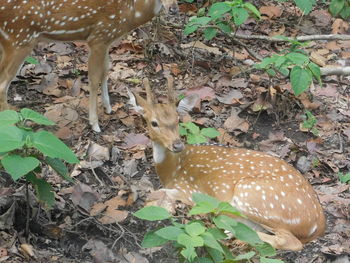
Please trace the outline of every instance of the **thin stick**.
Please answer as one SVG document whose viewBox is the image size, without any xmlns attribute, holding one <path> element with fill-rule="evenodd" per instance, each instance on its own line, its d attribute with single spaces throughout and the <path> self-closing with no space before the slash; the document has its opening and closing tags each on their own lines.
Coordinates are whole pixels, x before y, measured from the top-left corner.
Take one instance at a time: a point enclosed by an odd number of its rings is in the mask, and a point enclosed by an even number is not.
<svg viewBox="0 0 350 263">
<path fill-rule="evenodd" d="M 154 103 L 154 99 L 153 94 L 152 94 L 150 85 L 149 80 L 148 78 L 144 78 L 143 81 L 143 86 L 145 87 L 146 91 L 147 102 L 150 106 L 151 105 Z"/>
<path fill-rule="evenodd" d="M 175 104 L 176 100 L 175 99 L 174 84 L 174 80 L 172 76 L 168 75 L 170 76 L 167 76 L 167 83 L 168 95 L 168 99 L 169 103 L 171 103 Z"/>
</svg>

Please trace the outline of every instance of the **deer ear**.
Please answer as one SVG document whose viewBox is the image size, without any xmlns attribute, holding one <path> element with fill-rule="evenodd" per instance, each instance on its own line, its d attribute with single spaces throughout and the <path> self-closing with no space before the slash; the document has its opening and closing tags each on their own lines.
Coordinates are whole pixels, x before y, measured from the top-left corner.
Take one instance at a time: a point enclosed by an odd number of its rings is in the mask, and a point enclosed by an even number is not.
<svg viewBox="0 0 350 263">
<path fill-rule="evenodd" d="M 197 103 L 199 99 L 199 95 L 197 94 L 191 94 L 187 96 L 179 101 L 177 108 L 177 113 L 178 111 L 179 115 L 184 115 L 192 110 Z"/>
<path fill-rule="evenodd" d="M 135 111 L 141 114 L 142 114 L 146 111 L 144 110 L 147 104 L 146 100 L 142 98 L 142 97 L 135 93 L 134 93 L 127 88 L 127 92 L 129 97 L 129 103 L 133 108 Z"/>
</svg>

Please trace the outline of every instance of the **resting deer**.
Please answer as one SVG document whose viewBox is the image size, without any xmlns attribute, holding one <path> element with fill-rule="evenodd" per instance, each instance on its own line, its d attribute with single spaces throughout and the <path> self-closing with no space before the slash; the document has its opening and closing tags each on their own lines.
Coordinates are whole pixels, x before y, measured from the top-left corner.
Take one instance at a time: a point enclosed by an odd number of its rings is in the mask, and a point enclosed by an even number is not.
<svg viewBox="0 0 350 263">
<path fill-rule="evenodd" d="M 130 31 L 147 22 L 157 15 L 163 6 L 172 13 L 177 12 L 177 0 L 171 0 L 55 0 L 51 1 L 33 0 L 3 0 L 0 6 L 0 111 L 8 108 L 7 101 L 7 92 L 11 81 L 15 76 L 24 60 L 30 53 L 38 41 L 86 41 L 90 50 L 88 65 L 90 98 L 89 111 L 89 121 L 94 131 L 99 132 L 100 128 L 98 123 L 97 100 L 98 86 L 102 86 L 102 100 L 107 114 L 112 112 L 107 86 L 108 60 L 108 51 L 111 44 Z"/>
<path fill-rule="evenodd" d="M 176 111 L 175 99 L 172 78 L 168 79 L 168 102 L 164 104 L 158 104 L 153 97 L 147 80 L 144 84 L 146 89 L 147 101 L 137 94 L 129 93 L 131 103 L 137 111 L 141 113 L 146 122 L 149 135 L 153 143 L 153 155 L 157 173 L 165 189 L 166 193 L 174 199 L 187 203 L 191 203 L 191 195 L 195 192 L 205 193 L 220 200 L 229 202 L 245 215 L 247 219 L 241 219 L 258 230 L 258 234 L 261 239 L 278 249 L 298 251 L 302 249 L 303 244 L 315 239 L 325 232 L 325 216 L 317 196 L 309 182 L 294 168 L 283 160 L 259 151 L 214 145 L 184 145 L 179 135 L 178 126 L 179 117 Z"/>
</svg>

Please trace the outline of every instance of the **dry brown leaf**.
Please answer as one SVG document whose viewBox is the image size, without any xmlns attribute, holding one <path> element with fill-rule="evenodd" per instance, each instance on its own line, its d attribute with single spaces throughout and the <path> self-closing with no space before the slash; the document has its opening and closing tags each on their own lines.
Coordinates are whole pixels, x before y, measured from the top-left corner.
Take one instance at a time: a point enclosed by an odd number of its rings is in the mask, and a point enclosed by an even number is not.
<svg viewBox="0 0 350 263">
<path fill-rule="evenodd" d="M 108 161 L 110 159 L 110 155 L 109 148 L 107 147 L 102 146 L 94 142 L 91 142 L 89 145 L 87 152 L 89 158 L 91 158 L 90 160 Z"/>
<path fill-rule="evenodd" d="M 21 244 L 19 250 L 27 259 L 34 258 L 35 258 L 34 250 L 32 245 L 28 244 Z"/>
<path fill-rule="evenodd" d="M 266 16 L 270 19 L 277 18 L 281 16 L 283 11 L 277 6 L 263 6 L 259 8 L 259 10 L 261 14 Z"/>
<path fill-rule="evenodd" d="M 246 120 L 239 117 L 238 115 L 239 111 L 237 110 L 233 110 L 230 117 L 227 118 L 224 124 L 225 130 L 226 128 L 229 132 L 233 132 L 235 130 L 240 130 L 244 132 L 247 132 L 249 128 L 249 124 Z"/>
<path fill-rule="evenodd" d="M 100 214 L 101 212 L 102 214 L 102 211 L 106 209 L 107 205 L 103 203 L 97 203 L 94 205 L 93 206 L 90 211 L 90 216 L 96 216 Z"/>
<path fill-rule="evenodd" d="M 118 222 L 118 223 L 124 221 L 127 217 L 129 213 L 128 211 L 121 210 L 107 209 L 105 213 L 104 212 L 104 216 L 97 220 L 103 224 L 112 224 Z"/>
<path fill-rule="evenodd" d="M 181 44 L 181 48 L 185 49 L 188 48 L 196 48 L 205 50 L 209 52 L 210 53 L 217 55 L 222 55 L 222 52 L 218 49 L 220 48 L 214 47 L 210 47 L 199 41 L 194 41 L 196 42 L 185 43 L 187 44 Z"/>
<path fill-rule="evenodd" d="M 326 66 L 326 58 L 322 56 L 318 53 L 313 51 L 314 52 L 311 52 L 310 58 L 313 62 L 322 67 Z"/>
<path fill-rule="evenodd" d="M 349 23 L 348 23 L 343 20 L 338 18 L 337 20 L 336 18 L 332 25 L 332 34 L 346 34 L 349 28 Z"/>
</svg>

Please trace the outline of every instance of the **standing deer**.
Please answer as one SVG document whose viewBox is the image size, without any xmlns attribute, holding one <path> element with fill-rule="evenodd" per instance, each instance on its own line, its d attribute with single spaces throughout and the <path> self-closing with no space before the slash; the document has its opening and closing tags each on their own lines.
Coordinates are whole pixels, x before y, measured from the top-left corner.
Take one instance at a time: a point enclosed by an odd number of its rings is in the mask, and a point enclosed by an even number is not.
<svg viewBox="0 0 350 263">
<path fill-rule="evenodd" d="M 108 51 L 111 44 L 130 31 L 147 22 L 160 12 L 162 6 L 171 13 L 177 12 L 177 0 L 54 0 L 50 1 L 42 0 L 2 0 L 0 7 L 0 111 L 8 108 L 7 101 L 7 92 L 11 81 L 15 76 L 24 60 L 30 53 L 38 41 L 86 41 L 90 49 L 88 65 L 90 98 L 89 111 L 89 121 L 94 131 L 99 132 L 100 128 L 98 123 L 97 100 L 98 86 L 102 86 L 102 100 L 107 114 L 112 112 L 109 98 L 107 84 L 107 74 L 109 67 Z"/>
<path fill-rule="evenodd" d="M 294 251 L 301 250 L 304 244 L 322 235 L 325 230 L 325 218 L 323 210 L 316 194 L 309 182 L 294 168 L 282 159 L 257 151 L 214 145 L 184 145 L 181 141 L 178 129 L 178 115 L 176 111 L 175 99 L 172 79 L 168 78 L 168 103 L 158 104 L 153 98 L 148 81 L 144 81 L 147 97 L 147 101 L 137 94 L 129 92 L 130 100 L 136 110 L 141 113 L 146 122 L 149 135 L 153 143 L 153 155 L 157 173 L 166 193 L 173 199 L 191 203 L 191 195 L 195 192 L 205 193 L 220 200 L 229 202 L 245 215 L 246 219 L 240 218 L 239 220 L 253 226 L 258 232 L 260 239 L 271 244 L 274 248 Z"/>
</svg>

